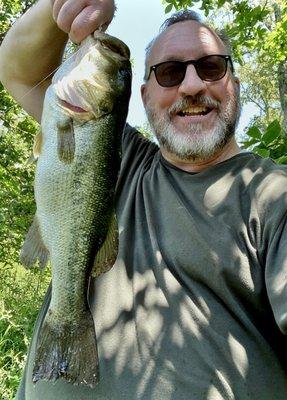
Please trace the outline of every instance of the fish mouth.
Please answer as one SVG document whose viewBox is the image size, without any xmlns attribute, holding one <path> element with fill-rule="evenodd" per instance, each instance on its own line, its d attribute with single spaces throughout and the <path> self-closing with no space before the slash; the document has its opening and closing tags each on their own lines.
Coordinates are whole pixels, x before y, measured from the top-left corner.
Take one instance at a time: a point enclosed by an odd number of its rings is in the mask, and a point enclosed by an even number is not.
<svg viewBox="0 0 287 400">
<path fill-rule="evenodd" d="M 121 96 L 126 87 L 125 83 L 131 77 L 129 56 L 130 52 L 127 46 L 119 39 L 102 32 L 96 32 L 84 39 L 74 57 L 68 65 L 66 71 L 63 67 L 62 75 L 58 74 L 58 81 L 55 80 L 55 92 L 58 99 L 58 104 L 65 113 L 79 121 L 86 121 L 90 119 L 98 119 L 112 112 L 115 98 Z"/>
<path fill-rule="evenodd" d="M 93 114 L 91 110 L 87 110 L 79 106 L 68 101 L 62 99 L 58 97 L 58 103 L 60 107 L 64 112 L 65 114 L 69 116 L 74 120 L 80 122 L 86 122 L 92 119 L 93 119 Z"/>
<path fill-rule="evenodd" d="M 63 107 L 67 108 L 71 111 L 78 113 L 87 113 L 90 111 L 83 109 L 83 108 L 76 105 L 74 105 L 64 100 L 60 100 L 60 102 Z"/>
</svg>

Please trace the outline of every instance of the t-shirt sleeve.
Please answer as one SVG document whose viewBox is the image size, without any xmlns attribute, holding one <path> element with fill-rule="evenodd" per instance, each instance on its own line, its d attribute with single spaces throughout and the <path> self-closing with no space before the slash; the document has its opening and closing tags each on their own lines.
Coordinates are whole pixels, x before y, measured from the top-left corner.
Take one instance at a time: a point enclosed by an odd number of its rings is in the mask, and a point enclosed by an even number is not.
<svg viewBox="0 0 287 400">
<path fill-rule="evenodd" d="M 159 148 L 157 145 L 142 135 L 137 129 L 130 126 L 131 125 L 126 124 L 122 140 L 122 158 L 119 177 L 118 179 L 117 190 L 123 185 L 128 183 L 129 179 L 133 178 L 135 173 L 145 164 L 146 165 L 153 159 L 154 155 L 158 152 Z"/>
<path fill-rule="evenodd" d="M 130 164 L 131 160 L 137 159 L 140 161 L 147 155 L 145 154 L 154 153 L 158 151 L 158 146 L 150 140 L 143 136 L 137 129 L 133 127 L 128 124 L 126 124 L 122 139 L 122 164 Z"/>
<path fill-rule="evenodd" d="M 267 292 L 274 315 L 277 324 L 283 334 L 287 335 L 287 213 L 284 213 L 275 233 L 269 244 L 267 252 L 265 274 L 266 286 Z"/>
<path fill-rule="evenodd" d="M 287 190 L 287 175 L 286 171 L 278 169 L 276 173 L 273 173 L 266 179 L 260 202 L 264 212 L 262 235 L 262 250 L 264 251 L 265 267 L 265 280 L 267 293 L 276 323 L 283 334 L 287 335 Z"/>
</svg>

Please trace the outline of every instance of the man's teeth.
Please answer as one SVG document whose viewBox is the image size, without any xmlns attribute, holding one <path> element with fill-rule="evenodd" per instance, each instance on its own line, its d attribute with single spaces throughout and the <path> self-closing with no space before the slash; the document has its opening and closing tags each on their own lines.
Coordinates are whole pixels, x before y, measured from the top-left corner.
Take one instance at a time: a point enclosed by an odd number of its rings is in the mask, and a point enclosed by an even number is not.
<svg viewBox="0 0 287 400">
<path fill-rule="evenodd" d="M 195 115 L 206 115 L 211 109 L 207 107 L 201 106 L 192 106 L 194 107 L 190 107 L 187 109 L 180 111 L 179 115 L 183 116 L 188 115 L 192 116 Z"/>
</svg>

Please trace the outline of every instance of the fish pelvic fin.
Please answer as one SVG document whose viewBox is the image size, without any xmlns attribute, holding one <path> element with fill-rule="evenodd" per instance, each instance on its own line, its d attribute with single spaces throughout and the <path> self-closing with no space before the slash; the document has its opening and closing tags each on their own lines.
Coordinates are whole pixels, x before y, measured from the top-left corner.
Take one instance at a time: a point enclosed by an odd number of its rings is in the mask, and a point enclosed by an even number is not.
<svg viewBox="0 0 287 400">
<path fill-rule="evenodd" d="M 116 260 L 118 252 L 118 248 L 119 236 L 116 216 L 115 213 L 112 216 L 107 235 L 105 241 L 96 255 L 91 275 L 94 277 L 98 277 L 98 276 L 112 268 Z"/>
<path fill-rule="evenodd" d="M 40 129 L 34 138 L 33 149 L 32 153 L 26 163 L 28 165 L 35 163 L 39 157 L 39 156 L 41 152 L 43 140 L 43 135 L 41 129 Z"/>
<path fill-rule="evenodd" d="M 29 229 L 20 252 L 20 261 L 26 268 L 30 268 L 34 266 L 34 265 L 38 260 L 40 269 L 44 269 L 48 262 L 49 254 L 48 250 L 44 244 L 41 236 L 39 223 L 36 215 L 35 215 L 32 223 Z"/>
<path fill-rule="evenodd" d="M 72 118 L 67 118 L 57 123 L 57 137 L 58 141 L 57 146 L 58 156 L 61 161 L 66 164 L 70 164 L 73 161 L 75 152 L 75 140 L 73 122 Z"/>
<path fill-rule="evenodd" d="M 65 323 L 60 325 L 55 324 L 53 313 L 50 308 L 41 328 L 40 335 L 38 340 L 32 377 L 33 383 L 37 383 L 39 380 L 54 381 L 62 379 L 75 385 L 84 384 L 92 388 L 95 387 L 99 380 L 99 370 L 96 337 L 93 318 L 88 309 L 79 320 L 76 325 L 69 323 Z"/>
<path fill-rule="evenodd" d="M 38 159 L 39 156 L 41 152 L 43 141 L 43 136 L 41 128 L 37 133 L 34 138 L 33 149 L 33 155 L 35 160 Z"/>
</svg>

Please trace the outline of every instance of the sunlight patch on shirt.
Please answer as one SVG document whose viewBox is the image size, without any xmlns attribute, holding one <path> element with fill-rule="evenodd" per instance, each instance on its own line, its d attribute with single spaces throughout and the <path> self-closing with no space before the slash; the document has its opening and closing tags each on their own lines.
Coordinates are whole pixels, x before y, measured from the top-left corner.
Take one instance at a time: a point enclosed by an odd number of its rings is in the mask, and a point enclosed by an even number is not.
<svg viewBox="0 0 287 400">
<path fill-rule="evenodd" d="M 218 388 L 214 385 L 216 384 L 211 384 L 206 397 L 207 399 L 218 400 L 222 400 L 227 399 L 232 400 L 236 400 L 234 396 L 233 392 L 230 386 L 230 385 L 221 371 L 215 369 L 215 373 L 218 379 Z"/>
<path fill-rule="evenodd" d="M 245 378 L 248 371 L 249 363 L 248 364 L 248 359 L 246 351 L 242 344 L 233 336 L 229 333 L 228 341 L 231 355 L 234 362 L 234 368 L 236 368 L 242 377 Z"/>
</svg>

